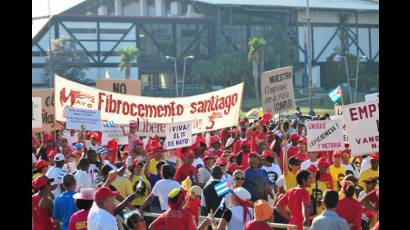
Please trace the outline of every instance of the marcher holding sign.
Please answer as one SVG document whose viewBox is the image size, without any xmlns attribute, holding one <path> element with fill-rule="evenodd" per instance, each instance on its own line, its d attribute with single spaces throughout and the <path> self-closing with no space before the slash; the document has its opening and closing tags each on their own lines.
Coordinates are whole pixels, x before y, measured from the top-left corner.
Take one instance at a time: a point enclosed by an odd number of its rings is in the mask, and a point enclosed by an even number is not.
<svg viewBox="0 0 410 230">
<path fill-rule="evenodd" d="M 168 150 L 173 149 L 190 146 L 192 145 L 191 141 L 192 137 L 192 123 L 190 122 L 183 122 L 181 123 L 176 123 L 167 125 L 166 134 L 166 138 L 164 144 L 164 148 Z"/>
<path fill-rule="evenodd" d="M 379 149 L 379 101 L 372 101 L 370 102 L 364 102 L 343 106 L 343 116 L 346 127 L 346 131 L 349 138 L 349 142 L 352 153 L 355 156 L 367 154 L 370 152 L 377 152 Z"/>
<path fill-rule="evenodd" d="M 99 111 L 93 110 L 84 109 L 72 108 L 67 108 L 67 129 L 81 130 L 86 131 L 101 131 L 101 114 Z"/>
<path fill-rule="evenodd" d="M 291 109 L 296 107 L 295 102 L 293 82 L 293 67 L 289 66 L 291 67 L 286 67 L 264 72 L 261 76 L 261 90 L 263 109 L 265 113 L 277 114 L 282 112 L 286 112 Z"/>
<path fill-rule="evenodd" d="M 327 151 L 340 150 L 344 149 L 343 133 L 342 128 L 342 124 L 341 120 L 322 120 L 318 121 L 306 121 L 307 133 L 308 147 L 308 151 Z"/>
</svg>

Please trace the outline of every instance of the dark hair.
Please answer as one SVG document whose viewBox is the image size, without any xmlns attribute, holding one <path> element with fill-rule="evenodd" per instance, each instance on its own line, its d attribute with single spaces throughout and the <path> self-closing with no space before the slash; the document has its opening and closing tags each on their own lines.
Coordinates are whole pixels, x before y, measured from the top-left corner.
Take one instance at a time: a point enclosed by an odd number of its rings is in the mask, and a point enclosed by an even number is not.
<svg viewBox="0 0 410 230">
<path fill-rule="evenodd" d="M 211 170 L 211 174 L 213 178 L 218 179 L 220 179 L 223 174 L 222 168 L 221 167 L 216 165 L 217 166 L 213 166 Z"/>
<path fill-rule="evenodd" d="M 338 192 L 329 189 L 325 191 L 323 196 L 322 201 L 324 201 L 324 204 L 326 208 L 336 208 L 339 198 Z"/>
<path fill-rule="evenodd" d="M 87 150 L 86 154 L 87 152 L 87 157 L 91 154 L 93 154 L 91 153 L 97 154 L 95 150 L 89 149 L 91 150 Z"/>
<path fill-rule="evenodd" d="M 343 191 L 346 197 L 352 198 L 355 192 L 355 186 L 353 185 L 348 185 L 347 190 L 345 191 Z"/>
<path fill-rule="evenodd" d="M 67 189 L 75 183 L 76 181 L 73 175 L 69 174 L 67 174 L 63 176 L 63 184 L 66 189 Z"/>
<path fill-rule="evenodd" d="M 270 163 L 273 163 L 274 162 L 274 158 L 272 157 L 266 157 L 265 160 L 266 161 Z"/>
<path fill-rule="evenodd" d="M 160 170 L 162 166 L 162 165 L 167 164 L 165 162 L 161 161 L 157 163 L 156 168 L 158 170 Z"/>
<path fill-rule="evenodd" d="M 113 170 L 113 167 L 107 164 L 108 165 L 104 165 L 101 170 L 101 173 L 103 177 L 107 177 L 110 171 Z"/>
<path fill-rule="evenodd" d="M 60 168 L 64 166 L 65 161 L 55 161 L 56 168 L 57 167 L 59 167 Z"/>
<path fill-rule="evenodd" d="M 166 164 L 163 164 L 161 168 L 162 174 L 164 178 L 164 179 L 168 179 L 173 178 L 174 174 L 174 170 L 173 169 L 170 165 Z"/>
<path fill-rule="evenodd" d="M 81 169 L 89 166 L 89 162 L 88 159 L 82 159 L 78 162 L 77 169 L 81 170 Z"/>
<path fill-rule="evenodd" d="M 288 159 L 288 164 L 290 165 L 294 165 L 302 163 L 300 161 L 300 160 L 293 156 Z"/>
<path fill-rule="evenodd" d="M 303 182 L 307 180 L 308 180 L 308 178 L 310 174 L 310 172 L 306 170 L 302 170 L 298 172 L 296 176 L 297 183 L 300 185 L 303 185 Z"/>
<path fill-rule="evenodd" d="M 75 202 L 75 204 L 78 210 L 85 209 L 83 210 L 88 210 L 92 207 L 93 201 L 94 200 L 88 200 L 76 199 Z"/>
</svg>

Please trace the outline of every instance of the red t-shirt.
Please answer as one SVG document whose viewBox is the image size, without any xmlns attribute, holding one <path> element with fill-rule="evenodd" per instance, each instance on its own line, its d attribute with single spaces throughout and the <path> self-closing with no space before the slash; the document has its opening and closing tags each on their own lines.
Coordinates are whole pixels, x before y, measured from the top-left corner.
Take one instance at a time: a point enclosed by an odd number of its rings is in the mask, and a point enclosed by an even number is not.
<svg viewBox="0 0 410 230">
<path fill-rule="evenodd" d="M 241 164 L 239 166 L 240 169 L 244 171 L 245 170 L 248 168 L 249 168 L 249 160 L 248 162 L 250 152 L 246 153 L 242 152 L 242 157 Z"/>
<path fill-rule="evenodd" d="M 187 210 L 184 209 L 174 210 L 169 209 L 166 211 L 152 223 L 150 227 L 155 230 L 161 230 L 167 228 L 169 228 L 181 230 L 196 230 L 196 227 L 193 220 L 191 213 Z"/>
<path fill-rule="evenodd" d="M 197 174 L 197 169 L 191 165 L 182 164 L 176 171 L 175 176 L 175 180 L 179 182 L 181 182 L 187 178 L 188 176 L 192 176 L 196 181 L 198 181 Z"/>
<path fill-rule="evenodd" d="M 303 162 L 304 161 L 308 159 L 307 155 L 305 154 L 303 154 L 299 152 L 295 155 L 296 158 Z"/>
<path fill-rule="evenodd" d="M 232 144 L 231 148 L 231 152 L 235 155 L 237 155 L 241 150 L 241 141 L 236 141 Z"/>
<path fill-rule="evenodd" d="M 196 223 L 198 224 L 199 212 L 198 210 L 200 206 L 200 202 L 201 202 L 199 198 L 191 199 L 193 198 L 189 197 L 187 199 L 187 209 L 195 218 Z"/>
<path fill-rule="evenodd" d="M 339 201 L 336 208 L 336 212 L 340 217 L 345 219 L 349 224 L 353 222 L 355 227 L 349 229 L 354 230 L 361 230 L 361 219 L 363 211 L 363 209 L 360 203 L 356 200 L 352 198 L 344 197 L 343 199 L 339 200 Z"/>
<path fill-rule="evenodd" d="M 245 229 L 246 230 L 270 230 L 272 229 L 268 224 L 259 222 L 254 220 L 250 221 L 246 224 Z"/>
<path fill-rule="evenodd" d="M 87 218 L 89 211 L 90 210 L 84 210 L 84 209 L 76 212 L 71 216 L 68 228 L 68 230 L 87 230 Z"/>
<path fill-rule="evenodd" d="M 32 214 L 33 230 L 54 230 L 55 228 L 51 220 L 51 213 L 47 210 L 39 207 L 39 203 L 42 197 L 41 197 L 38 192 L 37 194 L 32 195 Z"/>
<path fill-rule="evenodd" d="M 292 224 L 297 225 L 299 230 L 302 230 L 303 226 L 302 227 L 303 222 L 302 205 L 304 204 L 309 206 L 310 200 L 309 192 L 304 188 L 295 187 L 287 191 L 283 197 L 279 200 L 278 205 L 282 207 L 284 209 L 287 204 L 291 217 L 289 223 L 290 224 Z"/>
<path fill-rule="evenodd" d="M 364 198 L 365 199 L 375 204 L 376 205 L 376 209 L 379 210 L 379 188 L 375 188 L 374 190 L 367 194 Z"/>
<path fill-rule="evenodd" d="M 299 152 L 299 148 L 296 146 L 291 146 L 287 151 L 287 157 L 288 159 L 293 156 L 296 156 Z"/>
</svg>

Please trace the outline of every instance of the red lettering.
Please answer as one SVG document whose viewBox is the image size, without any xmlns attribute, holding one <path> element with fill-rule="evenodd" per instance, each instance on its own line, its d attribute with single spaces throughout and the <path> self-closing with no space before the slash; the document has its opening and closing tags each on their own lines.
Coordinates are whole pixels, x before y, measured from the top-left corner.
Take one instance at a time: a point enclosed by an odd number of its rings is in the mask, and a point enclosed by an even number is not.
<svg viewBox="0 0 410 230">
<path fill-rule="evenodd" d="M 117 100 L 117 106 L 116 113 L 119 114 L 120 109 L 122 102 L 121 100 Z"/>
<path fill-rule="evenodd" d="M 123 115 L 128 115 L 129 113 L 129 105 L 126 101 L 125 103 L 124 101 L 122 111 Z"/>
<path fill-rule="evenodd" d="M 105 93 L 101 92 L 99 94 L 98 109 L 100 112 L 101 110 L 101 106 L 102 102 L 104 102 L 103 96 L 105 96 Z"/>
<path fill-rule="evenodd" d="M 143 111 L 144 113 L 144 106 L 141 104 L 139 104 L 138 107 L 138 115 L 139 117 L 143 117 L 144 115 Z"/>
<path fill-rule="evenodd" d="M 370 104 L 369 107 L 369 113 L 370 117 L 373 117 L 373 113 L 376 112 L 376 105 L 374 104 Z"/>
<path fill-rule="evenodd" d="M 194 103 L 191 103 L 191 108 L 190 113 L 193 114 L 196 112 L 196 107 L 195 107 L 197 103 L 196 102 L 192 102 Z"/>
<path fill-rule="evenodd" d="M 109 98 L 110 103 L 109 110 L 110 113 L 115 113 L 116 109 L 116 101 L 114 100 L 112 100 L 112 95 L 110 95 Z"/>
<path fill-rule="evenodd" d="M 354 116 L 357 115 L 356 108 L 350 108 L 349 111 L 350 117 L 352 121 L 358 120 L 358 118 Z"/>
<path fill-rule="evenodd" d="M 177 115 L 179 116 L 183 114 L 184 108 L 182 105 L 178 104 L 176 108 L 177 110 Z"/>
<path fill-rule="evenodd" d="M 130 111 L 131 116 L 137 116 L 137 112 L 133 109 L 135 108 L 136 110 L 137 107 L 135 103 L 132 103 L 131 106 L 131 113 Z"/>
<path fill-rule="evenodd" d="M 157 109 L 158 111 L 158 116 L 159 118 L 165 116 L 167 115 L 163 115 L 162 112 L 164 109 L 164 107 L 160 105 L 159 104 Z"/>
<path fill-rule="evenodd" d="M 358 111 L 359 113 L 360 119 L 363 119 L 365 117 L 367 118 L 368 117 L 368 113 L 367 106 L 363 106 L 365 107 L 358 107 Z M 364 115 L 366 116 L 363 116 Z"/>
</svg>

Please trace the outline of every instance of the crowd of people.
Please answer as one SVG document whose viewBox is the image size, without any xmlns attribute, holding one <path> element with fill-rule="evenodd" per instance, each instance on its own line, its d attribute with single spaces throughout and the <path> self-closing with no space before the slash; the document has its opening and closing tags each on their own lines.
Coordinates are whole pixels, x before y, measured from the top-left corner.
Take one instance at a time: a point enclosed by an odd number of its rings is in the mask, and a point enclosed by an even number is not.
<svg viewBox="0 0 410 230">
<path fill-rule="evenodd" d="M 343 150 L 324 152 L 311 152 L 307 147 L 306 130 L 303 117 L 297 111 L 293 120 L 273 121 L 272 114 L 266 114 L 252 121 L 242 117 L 238 126 L 193 135 L 192 146 L 170 150 L 164 149 L 162 136 L 140 137 L 136 131 L 136 124 L 131 123 L 129 132 L 123 131 L 123 135 L 128 137 L 128 144 L 120 145 L 113 139 L 105 145 L 101 145 L 102 133 L 70 130 L 60 130 L 40 136 L 32 134 L 32 225 L 34 230 L 63 229 L 75 230 L 148 229 L 218 229 L 238 230 L 271 229 L 270 222 L 296 225 L 300 229 L 378 229 L 379 191 L 379 152 L 360 156 L 352 156 L 348 143 Z M 143 213 L 160 213 L 158 218 L 146 217 Z M 326 115 L 314 119 L 331 119 Z"/>
</svg>

